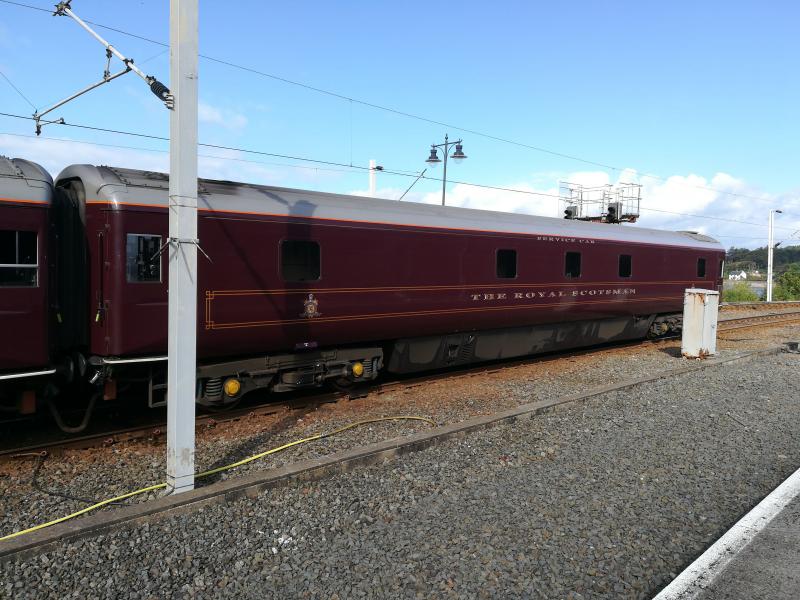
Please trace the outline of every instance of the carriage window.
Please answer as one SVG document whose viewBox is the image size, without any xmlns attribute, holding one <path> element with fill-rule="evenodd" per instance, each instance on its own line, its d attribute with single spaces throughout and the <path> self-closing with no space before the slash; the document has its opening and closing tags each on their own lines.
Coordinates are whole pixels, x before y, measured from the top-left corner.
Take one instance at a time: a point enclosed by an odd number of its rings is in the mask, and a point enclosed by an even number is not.
<svg viewBox="0 0 800 600">
<path fill-rule="evenodd" d="M 632 259 L 631 255 L 619 255 L 619 277 L 623 277 L 627 278 L 631 277 L 632 271 Z"/>
<path fill-rule="evenodd" d="M 501 249 L 497 251 L 496 260 L 496 273 L 498 278 L 516 278 L 517 274 L 517 254 L 516 250 L 510 249 Z"/>
<path fill-rule="evenodd" d="M 33 231 L 17 231 L 5 230 L 0 232 L 0 287 L 36 287 L 38 283 L 37 233 Z"/>
<path fill-rule="evenodd" d="M 697 262 L 697 278 L 704 278 L 706 275 L 706 262 L 705 258 L 699 258 Z"/>
<path fill-rule="evenodd" d="M 724 269 L 724 260 L 720 260 L 719 263 L 719 277 L 721 278 L 723 277 Z"/>
<path fill-rule="evenodd" d="M 159 253 L 162 245 L 161 236 L 140 234 L 127 234 L 126 243 L 126 269 L 128 282 L 161 282 L 161 257 Z"/>
<path fill-rule="evenodd" d="M 575 278 L 580 277 L 581 271 L 581 254 L 577 252 L 567 252 L 565 259 L 565 277 Z"/>
<path fill-rule="evenodd" d="M 291 282 L 313 281 L 320 279 L 320 245 L 316 242 L 310 241 L 286 240 L 281 243 L 281 267 L 284 280 Z"/>
</svg>

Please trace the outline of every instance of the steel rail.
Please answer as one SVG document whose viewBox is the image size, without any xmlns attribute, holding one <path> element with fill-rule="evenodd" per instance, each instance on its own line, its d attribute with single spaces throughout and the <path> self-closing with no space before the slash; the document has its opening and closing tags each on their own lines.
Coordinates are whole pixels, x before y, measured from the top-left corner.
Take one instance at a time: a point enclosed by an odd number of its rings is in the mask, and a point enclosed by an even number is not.
<svg viewBox="0 0 800 600">
<path fill-rule="evenodd" d="M 37 444 L 5 450 L 0 450 L 0 457 L 12 457 L 17 454 L 45 451 L 52 452 L 56 451 L 84 449 L 100 446 L 107 446 L 122 442 L 152 438 L 158 438 L 166 435 L 166 421 L 158 421 L 147 425 L 107 431 L 75 437 L 64 440 L 56 440 L 42 444 Z M 195 420 L 196 427 L 204 424 L 213 425 L 219 423 L 236 421 L 248 416 L 275 414 L 284 410 L 299 410 L 307 408 L 311 405 L 316 406 L 337 400 L 339 395 L 328 393 L 316 395 L 308 399 L 299 399 L 250 407 L 241 409 L 232 409 L 223 413 L 199 415 Z"/>
<path fill-rule="evenodd" d="M 773 301 L 768 303 L 764 301 L 759 301 L 755 302 L 725 302 L 719 303 L 724 312 L 727 309 L 734 310 L 738 309 L 757 308 L 774 308 L 793 307 L 800 306 L 800 301 Z"/>
<path fill-rule="evenodd" d="M 728 319 L 718 321 L 718 331 L 725 331 L 763 325 L 773 325 L 800 321 L 800 311 L 793 311 L 784 313 L 777 313 L 747 317 Z"/>
</svg>

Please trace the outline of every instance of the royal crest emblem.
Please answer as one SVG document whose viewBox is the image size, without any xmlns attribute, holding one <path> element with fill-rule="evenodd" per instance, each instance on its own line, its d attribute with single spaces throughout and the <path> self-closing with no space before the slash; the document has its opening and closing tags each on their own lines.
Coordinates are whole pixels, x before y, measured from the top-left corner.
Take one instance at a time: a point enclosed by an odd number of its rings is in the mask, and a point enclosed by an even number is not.
<svg viewBox="0 0 800 600">
<path fill-rule="evenodd" d="M 313 318 L 317 317 L 321 315 L 318 311 L 319 302 L 318 301 L 313 294 L 308 294 L 307 298 L 304 302 L 304 312 L 299 316 L 306 318 Z"/>
</svg>

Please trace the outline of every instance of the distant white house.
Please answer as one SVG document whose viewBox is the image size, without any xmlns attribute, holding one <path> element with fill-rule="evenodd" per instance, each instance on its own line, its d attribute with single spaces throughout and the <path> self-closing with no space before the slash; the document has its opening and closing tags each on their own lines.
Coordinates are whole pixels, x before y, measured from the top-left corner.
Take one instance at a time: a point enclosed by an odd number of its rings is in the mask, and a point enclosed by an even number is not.
<svg viewBox="0 0 800 600">
<path fill-rule="evenodd" d="M 746 272 L 743 270 L 739 273 L 729 273 L 729 280 L 738 281 L 747 280 L 748 277 Z"/>
</svg>

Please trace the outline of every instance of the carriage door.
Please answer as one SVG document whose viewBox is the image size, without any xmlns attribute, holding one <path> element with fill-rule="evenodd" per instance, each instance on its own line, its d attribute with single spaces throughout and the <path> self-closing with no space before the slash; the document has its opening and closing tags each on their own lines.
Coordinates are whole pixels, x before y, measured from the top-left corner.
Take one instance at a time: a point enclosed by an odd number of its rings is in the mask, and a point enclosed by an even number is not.
<svg viewBox="0 0 800 600">
<path fill-rule="evenodd" d="M 93 296 L 92 301 L 91 327 L 92 331 L 91 342 L 92 352 L 104 355 L 108 354 L 110 340 L 108 334 L 109 330 L 110 306 L 107 292 L 110 263 L 110 224 L 106 221 L 95 233 L 93 254 L 91 262 Z"/>
</svg>

